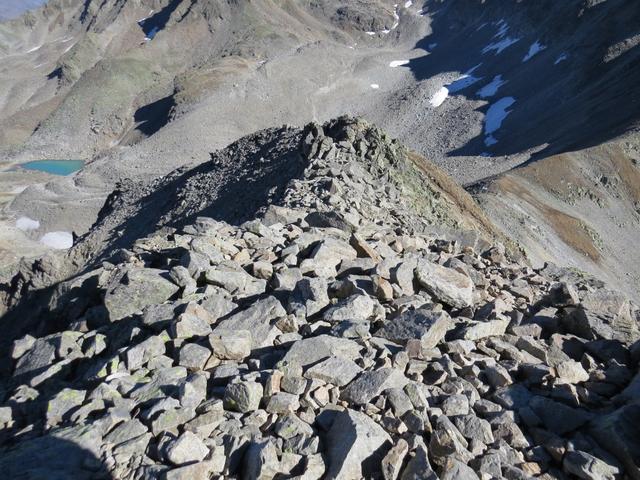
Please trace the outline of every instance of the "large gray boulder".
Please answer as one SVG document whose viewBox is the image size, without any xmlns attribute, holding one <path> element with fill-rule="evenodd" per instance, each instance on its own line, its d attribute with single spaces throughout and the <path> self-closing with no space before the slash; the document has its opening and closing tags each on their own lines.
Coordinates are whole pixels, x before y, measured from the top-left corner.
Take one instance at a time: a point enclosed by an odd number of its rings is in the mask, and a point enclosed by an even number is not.
<svg viewBox="0 0 640 480">
<path fill-rule="evenodd" d="M 620 462 L 624 465 L 627 475 L 634 480 L 640 480 L 640 397 L 635 397 L 635 402 L 622 407 L 607 415 L 598 416 L 589 424 L 589 432 L 597 441 L 601 447 L 617 457 Z"/>
<path fill-rule="evenodd" d="M 391 388 L 403 388 L 409 381 L 400 370 L 393 368 L 383 368 L 365 372 L 347 386 L 341 394 L 341 398 L 355 405 L 363 405 L 368 403 L 375 397 L 379 395 L 385 390 Z"/>
<path fill-rule="evenodd" d="M 600 338 L 608 340 L 616 340 L 628 345 L 640 339 L 640 329 L 637 321 L 632 312 L 629 300 L 621 293 L 605 289 L 599 289 L 593 292 L 588 292 L 583 298 L 580 306 L 567 309 L 567 313 L 562 320 L 563 327 L 570 333 L 591 340 Z"/>
<path fill-rule="evenodd" d="M 376 334 L 376 335 L 400 344 L 404 345 L 410 340 L 416 339 L 420 340 L 422 347 L 427 349 L 434 348 L 444 338 L 446 334 L 453 326 L 450 316 L 446 312 L 442 311 L 437 312 L 425 309 L 409 310 L 402 313 L 395 319 L 387 320 L 384 325 Z"/>
<path fill-rule="evenodd" d="M 117 277 L 107 288 L 104 299 L 104 304 L 109 314 L 110 321 L 116 321 L 143 310 L 146 306 L 163 303 L 171 297 L 181 288 L 170 280 L 170 276 L 168 272 L 162 270 L 147 268 L 130 268 L 122 275 Z"/>
<path fill-rule="evenodd" d="M 235 314 L 219 322 L 213 331 L 214 336 L 222 336 L 236 333 L 242 330 L 250 331 L 251 337 L 251 342 L 252 348 L 255 348 L 272 345 L 274 337 L 280 332 L 272 325 L 272 321 L 286 316 L 286 312 L 279 301 L 274 297 L 267 297 L 253 303 L 250 307 Z"/>
<path fill-rule="evenodd" d="M 380 425 L 365 414 L 348 409 L 337 413 L 325 442 L 328 447 L 328 455 L 329 465 L 325 479 L 340 480 L 351 480 L 359 478 L 370 478 L 374 472 L 379 471 L 382 460 L 391 444 L 391 438 Z"/>
<path fill-rule="evenodd" d="M 453 269 L 449 268 L 424 260 L 421 260 L 415 269 L 417 282 L 423 287 L 437 300 L 445 304 L 455 308 L 463 308 L 473 306 L 473 282 L 469 277 Z"/>
<path fill-rule="evenodd" d="M 352 381 L 362 370 L 359 366 L 349 359 L 336 357 L 331 357 L 308 369 L 304 376 L 310 379 L 317 379 L 341 387 L 346 385 Z"/>
<path fill-rule="evenodd" d="M 317 335 L 319 336 L 303 339 L 298 341 L 293 344 L 283 358 L 284 363 L 306 367 L 333 356 L 350 360 L 354 360 L 360 356 L 361 346 L 353 340 L 325 335 Z"/>
<path fill-rule="evenodd" d="M 570 451 L 563 457 L 563 468 L 565 472 L 585 480 L 615 480 L 620 473 L 617 467 L 610 465 L 595 457 L 583 451 Z"/>
</svg>

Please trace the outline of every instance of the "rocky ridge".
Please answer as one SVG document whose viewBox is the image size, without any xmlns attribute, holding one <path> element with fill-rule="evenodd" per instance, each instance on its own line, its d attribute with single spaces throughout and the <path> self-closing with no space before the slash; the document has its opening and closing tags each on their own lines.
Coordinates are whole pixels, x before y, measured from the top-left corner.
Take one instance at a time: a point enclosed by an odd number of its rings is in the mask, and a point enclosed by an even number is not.
<svg viewBox="0 0 640 480">
<path fill-rule="evenodd" d="M 107 199 L 95 223 L 66 256 L 51 255 L 33 264 L 23 265 L 5 294 L 4 304 L 13 304 L 24 291 L 43 288 L 76 273 L 88 264 L 107 259 L 119 249 L 126 249 L 159 230 L 180 228 L 196 220 L 197 216 L 207 216 L 234 224 L 260 217 L 268 224 L 302 218 L 315 227 L 331 226 L 351 230 L 357 229 L 370 231 L 399 228 L 412 232 L 445 231 L 472 245 L 496 239 L 509 242 L 486 218 L 473 199 L 441 170 L 364 120 L 350 117 L 341 117 L 321 125 L 313 123 L 301 128 L 287 126 L 269 129 L 247 136 L 219 151 L 212 153 L 210 161 L 196 166 L 181 167 L 168 175 L 147 183 L 133 180 L 121 182 Z"/>
<path fill-rule="evenodd" d="M 16 319 L 10 311 L 2 320 L 11 346 L 3 352 L 3 373 L 0 385 L 0 469 L 11 478 L 114 478 L 151 479 L 259 478 L 340 479 L 640 478 L 639 311 L 635 304 L 598 281 L 572 276 L 551 266 L 535 271 L 494 241 L 471 235 L 453 236 L 430 225 L 458 226 L 453 192 L 445 196 L 433 177 L 410 176 L 436 192 L 425 203 L 404 205 L 397 189 L 411 182 L 393 183 L 394 174 L 410 166 L 398 160 L 412 157 L 386 140 L 371 148 L 377 131 L 358 121 L 345 119 L 297 132 L 285 128 L 305 155 L 263 158 L 273 175 L 308 165 L 265 197 L 237 196 L 239 211 L 224 212 L 226 220 L 211 217 L 231 198 L 220 194 L 202 171 L 186 176 L 183 171 L 152 186 L 163 195 L 173 185 L 175 194 L 141 231 L 107 240 L 123 242 L 116 249 L 103 248 L 81 272 L 51 289 L 47 307 Z M 78 243 L 78 250 L 119 222 L 114 212 L 131 207 L 142 190 L 133 186 L 115 195 L 92 234 Z M 238 178 L 248 166 L 250 138 L 214 155 L 207 171 L 235 163 Z M 29 279 L 21 308 L 40 277 Z M 211 209 L 199 207 L 201 198 L 209 198 Z M 429 201 L 446 202 L 437 209 Z"/>
</svg>

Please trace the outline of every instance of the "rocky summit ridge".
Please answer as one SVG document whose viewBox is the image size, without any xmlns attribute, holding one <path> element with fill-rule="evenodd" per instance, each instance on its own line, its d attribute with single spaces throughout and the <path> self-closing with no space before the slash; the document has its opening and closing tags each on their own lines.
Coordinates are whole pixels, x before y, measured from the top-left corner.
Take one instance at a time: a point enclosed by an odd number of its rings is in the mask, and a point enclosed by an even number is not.
<svg viewBox="0 0 640 480">
<path fill-rule="evenodd" d="M 177 171 L 152 183 L 125 182 L 111 195 L 94 226 L 65 257 L 51 255 L 17 274 L 4 290 L 8 311 L 2 319 L 0 402 L 0 471 L 9 478 L 164 479 L 246 478 L 251 479 L 525 479 L 529 478 L 640 479 L 640 373 L 640 311 L 635 303 L 596 280 L 551 266 L 535 271 L 488 223 L 468 196 L 436 168 L 362 120 L 343 118 L 302 129 L 287 127 L 259 132 L 213 154 L 210 162 Z"/>
</svg>

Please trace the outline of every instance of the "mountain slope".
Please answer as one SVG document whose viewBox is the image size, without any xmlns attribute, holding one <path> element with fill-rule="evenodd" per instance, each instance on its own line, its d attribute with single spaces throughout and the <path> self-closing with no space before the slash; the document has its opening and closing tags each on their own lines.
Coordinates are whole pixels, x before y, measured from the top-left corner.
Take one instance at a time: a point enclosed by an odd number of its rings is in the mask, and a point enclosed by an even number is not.
<svg viewBox="0 0 640 480">
<path fill-rule="evenodd" d="M 13 478 L 138 479 L 279 478 L 315 479 L 464 478 L 637 478 L 640 473 L 638 417 L 640 310 L 635 303 L 597 279 L 573 278 L 561 269 L 534 270 L 493 241 L 491 227 L 471 198 L 444 173 L 364 121 L 344 118 L 300 129 L 288 127 L 261 131 L 214 153 L 209 161 L 146 184 L 127 182 L 114 191 L 94 226 L 69 254 L 81 272 L 60 281 L 54 256 L 45 257 L 18 301 L 0 320 L 0 471 Z M 52 281 L 48 289 L 34 283 L 48 273 Z"/>
<path fill-rule="evenodd" d="M 483 183 L 474 188 L 478 200 L 489 217 L 512 238 L 524 247 L 534 264 L 541 265 L 546 261 L 563 260 L 563 264 L 604 277 L 630 295 L 637 296 L 640 289 L 640 279 L 638 272 L 640 257 L 634 244 L 640 227 L 640 191 L 639 144 L 637 135 L 629 135 L 617 141 L 590 148 L 548 157 Z"/>
</svg>

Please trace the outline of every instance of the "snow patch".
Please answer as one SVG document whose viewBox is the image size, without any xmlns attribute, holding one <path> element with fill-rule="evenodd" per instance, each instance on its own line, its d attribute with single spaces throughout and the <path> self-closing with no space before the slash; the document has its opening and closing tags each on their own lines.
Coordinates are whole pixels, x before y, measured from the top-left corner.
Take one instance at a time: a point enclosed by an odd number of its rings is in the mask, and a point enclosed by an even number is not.
<svg viewBox="0 0 640 480">
<path fill-rule="evenodd" d="M 25 216 L 19 217 L 16 221 L 16 226 L 19 230 L 24 231 L 37 230 L 40 226 L 40 222 Z"/>
<path fill-rule="evenodd" d="M 557 65 L 562 62 L 568 59 L 568 55 L 565 53 L 561 53 L 563 54 L 560 54 L 556 60 L 555 59 L 554 65 Z"/>
<path fill-rule="evenodd" d="M 410 63 L 410 60 L 396 60 L 390 62 L 389 67 L 394 68 L 396 68 L 400 66 L 406 65 Z"/>
<path fill-rule="evenodd" d="M 439 107 L 448 97 L 450 93 L 455 93 L 464 89 L 482 79 L 471 74 L 482 65 L 478 64 L 460 76 L 455 80 L 449 84 L 442 87 L 435 93 L 429 101 L 432 106 Z"/>
<path fill-rule="evenodd" d="M 496 94 L 499 88 L 507 82 L 502 79 L 502 75 L 496 75 L 490 83 L 486 85 L 477 92 L 477 95 L 483 98 L 487 98 L 492 96 Z"/>
<path fill-rule="evenodd" d="M 499 54 L 507 48 L 512 45 L 519 41 L 519 38 L 506 37 L 499 41 L 490 44 L 483 48 L 482 53 L 483 55 L 495 49 L 495 55 Z"/>
<path fill-rule="evenodd" d="M 429 101 L 432 106 L 436 108 L 443 104 L 449 94 L 449 91 L 447 87 L 441 87 L 432 97 Z"/>
<path fill-rule="evenodd" d="M 37 46 L 27 51 L 26 53 L 32 53 L 39 50 L 44 45 L 40 45 L 38 46 Z"/>
<path fill-rule="evenodd" d="M 73 237 L 71 233 L 62 231 L 58 231 L 56 232 L 50 232 L 45 234 L 40 240 L 41 243 L 55 249 L 70 249 L 73 245 Z"/>
<path fill-rule="evenodd" d="M 394 14 L 393 12 L 394 20 L 395 20 L 393 26 L 392 24 L 391 30 L 393 30 L 397 28 L 398 27 L 400 18 L 398 14 L 398 4 L 394 4 Z"/>
<path fill-rule="evenodd" d="M 528 52 L 525 56 L 522 61 L 523 63 L 528 61 L 529 60 L 534 56 L 545 49 L 546 49 L 546 46 L 542 44 L 537 40 L 530 47 Z"/>
<path fill-rule="evenodd" d="M 512 111 L 507 109 L 515 103 L 515 99 L 512 97 L 504 97 L 490 106 L 485 116 L 485 145 L 490 146 L 498 142 L 492 134 L 499 130 L 504 120 Z"/>
<path fill-rule="evenodd" d="M 365 33 L 368 35 L 373 36 L 377 34 L 377 33 L 386 34 L 390 33 L 392 30 L 396 29 L 399 25 L 400 18 L 398 14 L 398 4 L 394 4 L 394 10 L 393 14 L 394 18 L 394 23 L 391 28 L 392 29 L 385 29 L 378 32 L 372 31 L 366 31 Z M 405 3 L 405 8 L 409 8 L 410 5 L 411 7 L 412 2 L 407 1 L 406 5 Z"/>
<path fill-rule="evenodd" d="M 448 85 L 447 86 L 450 93 L 454 93 L 464 89 L 477 82 L 482 78 L 471 75 L 475 70 L 480 67 L 480 63 L 463 74 L 457 79 Z"/>
<path fill-rule="evenodd" d="M 373 89 L 379 89 L 379 84 L 372 83 L 374 84 L 370 84 L 370 87 Z"/>
<path fill-rule="evenodd" d="M 154 12 L 154 10 L 152 9 L 147 16 L 140 19 L 136 22 L 139 24 L 150 18 L 151 16 Z"/>
<path fill-rule="evenodd" d="M 494 35 L 494 38 L 502 38 L 505 36 L 509 29 L 508 23 L 503 19 L 500 19 L 496 24 L 499 28 L 498 32 Z"/>
<path fill-rule="evenodd" d="M 411 7 L 413 3 L 412 0 L 407 0 L 404 5 L 404 8 L 407 9 Z"/>
<path fill-rule="evenodd" d="M 487 137 L 486 135 L 484 142 L 487 147 L 494 145 L 498 143 L 494 136 L 492 135 L 488 135 Z"/>
</svg>

